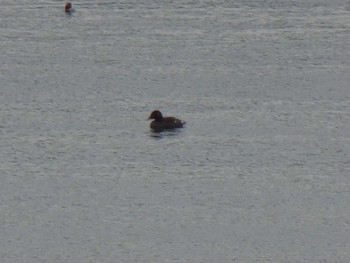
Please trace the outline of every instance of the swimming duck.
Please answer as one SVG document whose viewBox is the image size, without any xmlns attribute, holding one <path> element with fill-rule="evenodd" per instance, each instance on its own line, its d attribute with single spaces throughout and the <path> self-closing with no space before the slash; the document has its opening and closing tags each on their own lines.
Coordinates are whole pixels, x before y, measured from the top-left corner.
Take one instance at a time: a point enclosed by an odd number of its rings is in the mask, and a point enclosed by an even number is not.
<svg viewBox="0 0 350 263">
<path fill-rule="evenodd" d="M 151 122 L 150 127 L 151 129 L 155 131 L 160 131 L 178 128 L 182 128 L 185 123 L 186 122 L 182 121 L 181 120 L 174 117 L 163 117 L 162 113 L 158 110 L 156 110 L 152 112 L 148 119 L 155 119 Z"/>
<path fill-rule="evenodd" d="M 65 5 L 65 9 L 64 7 L 66 13 L 70 13 L 74 11 L 73 7 L 72 9 L 72 4 L 69 2 L 68 1 Z"/>
</svg>

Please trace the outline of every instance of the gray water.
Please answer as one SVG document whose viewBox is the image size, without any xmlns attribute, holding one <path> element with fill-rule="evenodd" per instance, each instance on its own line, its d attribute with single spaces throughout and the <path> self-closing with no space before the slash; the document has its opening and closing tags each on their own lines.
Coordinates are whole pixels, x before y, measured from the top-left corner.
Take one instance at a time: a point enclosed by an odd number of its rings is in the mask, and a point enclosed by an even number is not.
<svg viewBox="0 0 350 263">
<path fill-rule="evenodd" d="M 67 16 L 63 11 L 64 1 L 50 0 L 0 0 L 0 67 L 0 161 L 1 182 L 0 225 L 0 261 L 4 263 L 73 262 L 195 262 L 308 262 L 329 263 L 350 262 L 350 134 L 350 48 L 350 2 L 343 0 L 248 1 L 206 0 L 74 1 L 75 13 Z M 186 128 L 174 132 L 151 133 L 147 117 L 154 108 L 187 121 Z"/>
</svg>

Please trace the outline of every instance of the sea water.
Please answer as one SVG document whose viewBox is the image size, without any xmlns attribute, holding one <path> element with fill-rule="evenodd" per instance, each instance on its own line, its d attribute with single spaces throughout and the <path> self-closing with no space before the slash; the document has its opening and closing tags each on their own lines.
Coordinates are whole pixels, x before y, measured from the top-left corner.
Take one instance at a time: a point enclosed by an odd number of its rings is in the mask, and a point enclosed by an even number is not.
<svg viewBox="0 0 350 263">
<path fill-rule="evenodd" d="M 75 12 L 71 14 L 64 13 L 64 1 L 1 0 L 0 47 L 0 176 L 1 180 L 0 231 L 1 263 L 74 262 L 190 262 L 307 262 L 330 263 L 349 262 L 350 208 L 350 123 L 350 2 L 343 0 L 246 1 L 208 0 L 73 1 Z M 151 133 L 147 118 L 154 108 L 188 122 L 184 129 L 160 133 Z"/>
</svg>

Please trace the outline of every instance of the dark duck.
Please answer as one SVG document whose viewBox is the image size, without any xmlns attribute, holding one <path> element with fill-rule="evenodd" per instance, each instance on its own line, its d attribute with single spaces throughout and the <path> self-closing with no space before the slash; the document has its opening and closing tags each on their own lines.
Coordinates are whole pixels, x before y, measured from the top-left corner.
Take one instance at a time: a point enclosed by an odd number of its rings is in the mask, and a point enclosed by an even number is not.
<svg viewBox="0 0 350 263">
<path fill-rule="evenodd" d="M 72 9 L 72 4 L 69 2 L 68 1 L 65 5 L 64 9 L 66 13 L 70 13 L 74 11 L 73 7 Z"/>
<path fill-rule="evenodd" d="M 158 110 L 156 110 L 152 112 L 148 119 L 153 119 L 153 120 L 150 125 L 150 127 L 153 131 L 157 131 L 157 132 L 166 130 L 170 130 L 178 128 L 182 128 L 184 126 L 185 122 L 180 120 L 180 119 L 173 117 L 163 117 L 162 113 Z"/>
</svg>

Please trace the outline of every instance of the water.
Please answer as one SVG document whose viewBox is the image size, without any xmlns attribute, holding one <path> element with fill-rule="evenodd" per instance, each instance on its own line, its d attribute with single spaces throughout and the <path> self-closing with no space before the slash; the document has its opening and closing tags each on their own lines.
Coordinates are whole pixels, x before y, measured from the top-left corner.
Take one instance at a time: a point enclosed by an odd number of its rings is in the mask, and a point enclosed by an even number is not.
<svg viewBox="0 0 350 263">
<path fill-rule="evenodd" d="M 208 1 L 73 1 L 76 12 L 68 16 L 63 11 L 64 1 L 1 1 L 0 111 L 1 183 L 0 229 L 1 262 L 7 262 L 256 262 L 309 262 L 330 263 L 349 262 L 350 198 L 349 134 L 350 122 L 350 52 L 350 2 L 341 0 L 305 1 Z M 187 122 L 186 129 L 156 134 L 150 132 L 147 117 L 153 109 L 160 109 L 164 114 L 179 117 Z"/>
</svg>

